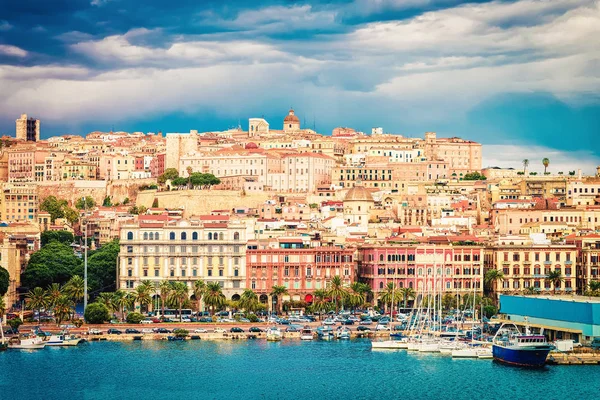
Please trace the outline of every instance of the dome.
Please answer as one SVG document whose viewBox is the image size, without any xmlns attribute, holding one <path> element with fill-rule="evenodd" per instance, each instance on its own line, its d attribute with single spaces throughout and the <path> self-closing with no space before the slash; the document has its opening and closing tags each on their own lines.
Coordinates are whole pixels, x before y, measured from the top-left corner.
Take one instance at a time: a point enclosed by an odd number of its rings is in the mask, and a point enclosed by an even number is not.
<svg viewBox="0 0 600 400">
<path fill-rule="evenodd" d="M 298 117 L 296 115 L 295 117 L 294 111 L 295 110 L 291 109 L 288 114 L 284 119 L 284 122 L 287 123 L 298 123 L 300 122 Z"/>
<path fill-rule="evenodd" d="M 344 198 L 343 202 L 352 201 L 360 201 L 375 202 L 371 194 L 364 186 L 360 185 L 356 185 L 347 192 Z"/>
<path fill-rule="evenodd" d="M 245 149 L 258 149 L 259 147 L 256 143 L 252 142 L 248 142 L 245 146 Z"/>
</svg>

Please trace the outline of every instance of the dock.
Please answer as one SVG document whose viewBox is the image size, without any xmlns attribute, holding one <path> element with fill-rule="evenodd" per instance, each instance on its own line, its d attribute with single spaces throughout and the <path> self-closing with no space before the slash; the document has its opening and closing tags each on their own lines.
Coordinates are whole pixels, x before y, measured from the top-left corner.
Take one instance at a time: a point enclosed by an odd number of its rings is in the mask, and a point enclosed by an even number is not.
<svg viewBox="0 0 600 400">
<path fill-rule="evenodd" d="M 564 352 L 551 352 L 548 356 L 546 363 L 550 365 L 600 365 L 600 352 L 594 351 L 575 351 L 566 353 Z"/>
</svg>

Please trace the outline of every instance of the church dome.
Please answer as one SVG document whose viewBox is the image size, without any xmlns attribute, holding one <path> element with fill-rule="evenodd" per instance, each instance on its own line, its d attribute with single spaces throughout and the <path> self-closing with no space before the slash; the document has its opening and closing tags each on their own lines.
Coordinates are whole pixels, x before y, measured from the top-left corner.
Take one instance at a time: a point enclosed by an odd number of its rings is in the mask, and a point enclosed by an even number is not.
<svg viewBox="0 0 600 400">
<path fill-rule="evenodd" d="M 299 123 L 300 122 L 298 117 L 296 115 L 295 117 L 294 111 L 295 110 L 291 109 L 288 114 L 284 119 L 284 123 Z"/>
<path fill-rule="evenodd" d="M 360 185 L 356 185 L 347 192 L 344 198 L 343 202 L 352 201 L 358 201 L 375 202 L 371 194 L 364 186 Z"/>
<path fill-rule="evenodd" d="M 248 142 L 245 146 L 245 149 L 258 149 L 259 147 L 256 143 L 252 142 Z"/>
</svg>

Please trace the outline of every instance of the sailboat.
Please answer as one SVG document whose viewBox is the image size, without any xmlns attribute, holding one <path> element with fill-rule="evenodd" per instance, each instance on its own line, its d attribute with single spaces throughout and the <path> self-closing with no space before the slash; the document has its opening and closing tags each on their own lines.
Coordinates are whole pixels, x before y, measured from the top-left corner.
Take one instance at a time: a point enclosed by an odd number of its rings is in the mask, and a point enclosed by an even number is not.
<svg viewBox="0 0 600 400">
<path fill-rule="evenodd" d="M 2 320 L 0 317 L 0 351 L 4 351 L 7 350 L 8 346 L 8 342 L 6 340 L 4 336 L 4 331 L 2 325 Z"/>
</svg>

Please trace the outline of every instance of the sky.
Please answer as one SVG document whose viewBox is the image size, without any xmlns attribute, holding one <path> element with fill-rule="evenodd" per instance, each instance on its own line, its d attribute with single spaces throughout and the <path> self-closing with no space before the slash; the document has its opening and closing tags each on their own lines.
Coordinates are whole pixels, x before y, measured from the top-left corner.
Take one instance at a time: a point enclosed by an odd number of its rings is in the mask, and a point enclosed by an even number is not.
<svg viewBox="0 0 600 400">
<path fill-rule="evenodd" d="M 239 125 L 246 130 L 249 117 L 265 117 L 273 129 L 281 129 L 282 120 L 292 106 L 304 125 L 326 135 L 339 125 L 370 133 L 371 127 L 383 127 L 385 132 L 420 138 L 427 131 L 436 131 L 440 137 L 457 136 L 483 143 L 484 166 L 521 167 L 522 159 L 530 159 L 530 170 L 543 170 L 542 157 L 550 158 L 550 172 L 580 169 L 591 174 L 600 163 L 600 0 L 535 0 L 501 1 L 413 0 L 250 1 L 188 0 L 71 0 L 0 2 L 0 134 L 14 135 L 16 117 L 23 113 L 41 119 L 42 137 L 103 131 L 177 132 L 223 130 Z"/>
</svg>

